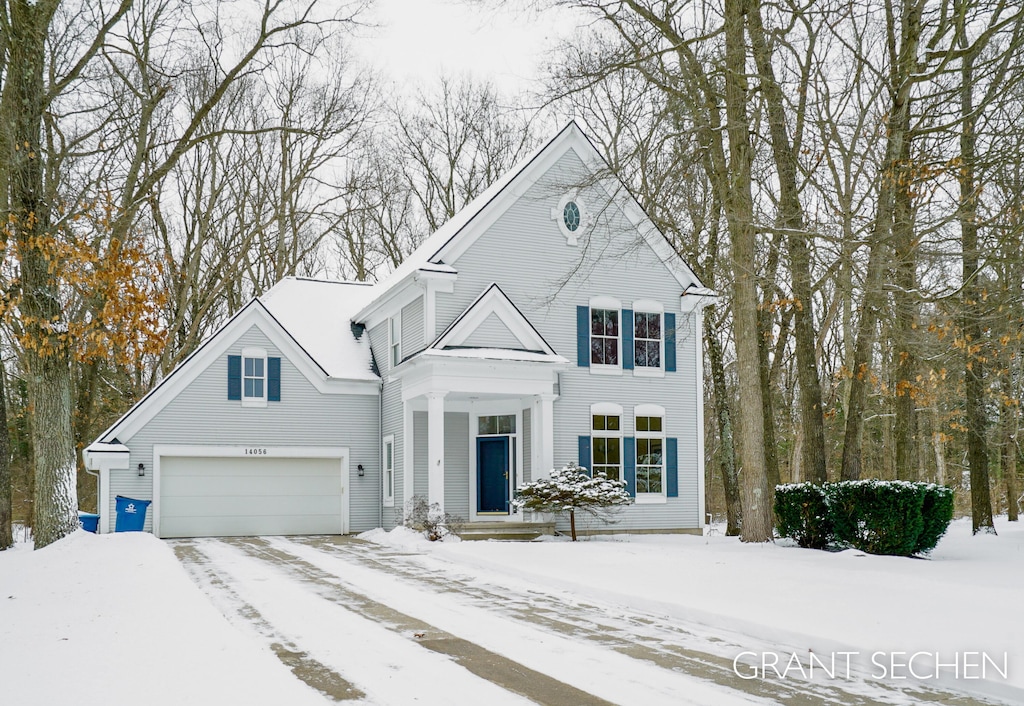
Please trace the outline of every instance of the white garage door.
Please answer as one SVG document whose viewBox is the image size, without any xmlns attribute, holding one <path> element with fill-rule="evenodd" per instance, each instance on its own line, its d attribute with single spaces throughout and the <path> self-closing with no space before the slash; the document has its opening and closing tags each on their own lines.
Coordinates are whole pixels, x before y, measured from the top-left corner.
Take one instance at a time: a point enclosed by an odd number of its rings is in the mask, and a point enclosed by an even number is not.
<svg viewBox="0 0 1024 706">
<path fill-rule="evenodd" d="M 161 457 L 158 536 L 165 537 L 338 534 L 343 532 L 343 488 L 340 458 L 327 458 Z"/>
</svg>

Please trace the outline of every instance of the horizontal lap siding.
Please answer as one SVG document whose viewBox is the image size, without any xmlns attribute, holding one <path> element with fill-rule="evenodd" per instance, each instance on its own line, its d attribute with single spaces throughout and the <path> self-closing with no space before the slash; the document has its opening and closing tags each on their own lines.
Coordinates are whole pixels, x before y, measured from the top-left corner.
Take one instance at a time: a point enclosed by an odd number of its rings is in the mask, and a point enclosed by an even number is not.
<svg viewBox="0 0 1024 706">
<path fill-rule="evenodd" d="M 383 527 L 389 530 L 402 523 L 404 505 L 407 499 L 404 495 L 404 448 L 403 407 L 401 399 L 401 382 L 387 380 L 390 362 L 388 347 L 388 322 L 384 321 L 368 331 L 372 353 L 384 381 L 381 399 L 382 427 L 379 438 L 389 435 L 394 435 L 395 493 L 394 508 L 383 508 Z"/>
<path fill-rule="evenodd" d="M 468 347 L 487 348 L 504 348 L 516 350 L 523 349 L 523 345 L 500 319 L 492 314 L 485 319 L 478 328 L 476 328 L 463 345 Z"/>
<path fill-rule="evenodd" d="M 413 302 L 407 305 L 402 309 L 401 320 L 401 356 L 405 358 L 423 349 L 426 344 L 424 340 L 424 321 L 423 298 L 419 297 Z"/>
<path fill-rule="evenodd" d="M 469 414 L 446 412 L 444 416 L 445 430 L 445 511 L 464 520 L 468 520 L 470 512 L 469 487 Z"/>
<path fill-rule="evenodd" d="M 570 152 L 491 226 L 454 264 L 459 273 L 453 294 L 438 294 L 438 327 L 444 328 L 493 282 L 497 282 L 557 353 L 576 363 L 576 306 L 586 306 L 592 296 L 609 296 L 619 299 L 625 309 L 638 299 L 656 300 L 669 312 L 676 312 L 678 370 L 661 378 L 638 377 L 628 370 L 619 376 L 599 376 L 574 364 L 560 375 L 560 398 L 554 402 L 555 465 L 559 467 L 578 457 L 577 437 L 590 433 L 590 404 L 605 401 L 622 404 L 625 428 L 633 430 L 632 407 L 650 402 L 666 408 L 666 435 L 679 438 L 679 498 L 669 498 L 665 504 L 627 507 L 621 514 L 618 529 L 694 528 L 701 526 L 698 510 L 697 405 L 703 404 L 702 390 L 695 384 L 695 355 L 699 354 L 700 332 L 695 330 L 694 316 L 678 312 L 682 288 L 615 206 L 605 207 L 606 200 L 591 186 L 580 190 L 589 214 L 597 220 L 592 229 L 612 236 L 588 246 L 584 235 L 579 246 L 569 246 L 550 213 L 560 197 L 577 183 L 583 166 Z M 508 257 L 509 243 L 515 243 L 516 258 Z"/>
<path fill-rule="evenodd" d="M 281 402 L 269 402 L 266 407 L 241 407 L 240 402 L 227 400 L 227 354 L 216 360 L 148 423 L 130 438 L 120 440 L 130 448 L 129 470 L 110 473 L 110 528 L 114 527 L 114 496 L 119 495 L 148 500 L 153 498 L 153 445 L 240 445 L 289 447 L 318 446 L 348 447 L 349 453 L 350 532 L 378 527 L 378 498 L 380 479 L 378 443 L 378 400 L 374 395 L 322 395 L 255 326 L 239 338 L 227 353 L 236 355 L 245 347 L 265 348 L 269 356 L 282 356 Z M 145 464 L 147 474 L 140 478 L 135 470 L 140 462 Z M 146 529 L 152 531 L 152 513 L 147 513 Z M 365 477 L 357 477 L 357 464 L 364 465 Z"/>
</svg>

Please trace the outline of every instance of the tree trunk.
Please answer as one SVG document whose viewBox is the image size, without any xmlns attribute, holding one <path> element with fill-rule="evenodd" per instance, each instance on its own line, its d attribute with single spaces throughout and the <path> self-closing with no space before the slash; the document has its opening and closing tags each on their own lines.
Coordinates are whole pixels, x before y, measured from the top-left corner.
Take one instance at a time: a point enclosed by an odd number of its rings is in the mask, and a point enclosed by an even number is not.
<svg viewBox="0 0 1024 706">
<path fill-rule="evenodd" d="M 33 531 L 36 548 L 43 547 L 73 532 L 77 526 L 76 470 L 71 422 L 70 355 L 52 256 L 54 236 L 50 219 L 52 205 L 45 195 L 41 138 L 46 91 L 44 73 L 48 27 L 58 4 L 55 0 L 35 3 L 19 0 L 10 4 L 10 53 L 3 95 L 0 99 L 0 123 L 11 135 L 6 141 L 9 176 L 8 227 L 14 236 L 19 260 L 24 359 L 32 427 L 31 432 L 34 460 L 35 490 Z"/>
<path fill-rule="evenodd" d="M 895 353 L 895 418 L 894 423 L 895 479 L 915 481 L 917 464 L 915 437 L 916 424 L 915 403 L 916 379 L 919 367 L 915 337 L 918 304 L 916 271 L 917 267 L 915 235 L 913 231 L 913 215 L 910 190 L 913 184 L 904 180 L 896 186 L 894 206 L 893 238 L 895 253 L 895 288 L 894 292 L 895 316 L 893 338 Z M 908 141 L 904 141 L 901 164 L 909 165 L 911 157 Z"/>
<path fill-rule="evenodd" d="M 822 394 L 817 364 L 809 249 L 797 183 L 797 157 L 787 131 L 785 108 L 781 89 L 775 77 L 771 59 L 771 50 L 766 40 L 758 0 L 753 0 L 746 14 L 753 53 L 767 108 L 773 154 L 779 181 L 780 199 L 778 222 L 785 231 L 790 260 L 791 284 L 794 300 L 794 336 L 796 351 L 800 406 L 800 422 L 803 440 L 801 460 L 804 474 L 810 482 L 821 483 L 826 481 L 825 449 Z"/>
<path fill-rule="evenodd" d="M 575 518 L 574 510 L 570 508 L 569 514 L 571 533 L 571 541 L 576 542 L 577 538 Z"/>
<path fill-rule="evenodd" d="M 6 379 L 3 361 L 0 356 L 0 551 L 11 548 L 14 543 L 12 521 L 12 480 L 10 464 L 11 458 L 11 445 L 8 430 L 6 400 Z"/>
<path fill-rule="evenodd" d="M 745 70 L 744 8 L 742 0 L 725 0 L 725 82 L 727 125 L 730 158 L 729 187 L 725 203 L 730 232 L 733 276 L 733 307 L 739 389 L 741 433 L 738 453 L 743 482 L 743 522 L 741 540 L 748 542 L 772 541 L 773 533 L 772 492 L 766 476 L 763 408 L 759 370 L 756 275 L 756 238 L 752 222 L 750 126 L 747 115 L 747 92 Z"/>
<path fill-rule="evenodd" d="M 910 118 L 911 92 L 918 66 L 917 56 L 921 33 L 922 4 L 908 0 L 903 0 L 899 21 L 900 44 L 896 56 L 890 56 L 890 74 L 889 78 L 890 108 L 885 154 L 879 178 L 876 214 L 870 240 L 868 265 L 864 285 L 864 295 L 857 332 L 853 364 L 847 373 L 851 376 L 845 428 L 841 475 L 842 480 L 860 479 L 862 468 L 863 424 L 878 317 L 885 300 L 883 288 L 887 243 L 892 233 L 896 204 L 896 192 L 909 177 L 907 173 L 908 165 L 901 159 L 908 151 L 903 144 L 910 140 Z M 889 34 L 896 35 L 896 19 L 889 4 L 886 9 Z"/>
<path fill-rule="evenodd" d="M 1017 503 L 1018 494 L 1017 485 L 1017 448 L 1016 435 L 1018 428 L 1017 409 L 1015 405 L 1003 403 L 1002 408 L 1002 465 L 1007 501 L 1007 520 L 1013 522 L 1018 521 L 1019 510 Z M 1008 373 L 1005 377 L 1009 377 Z"/>
<path fill-rule="evenodd" d="M 976 152 L 975 118 L 973 103 L 973 57 L 969 51 L 963 59 L 961 93 L 961 133 L 960 137 L 961 163 L 958 173 L 960 192 L 960 206 L 958 212 L 962 236 L 962 304 L 962 324 L 965 359 L 965 413 L 967 429 L 967 456 L 970 478 L 973 533 L 995 533 L 990 493 L 987 444 L 986 387 L 981 297 L 977 216 L 977 188 L 975 184 Z"/>
<path fill-rule="evenodd" d="M 711 315 L 705 318 L 705 333 L 708 343 L 710 367 L 713 385 L 715 409 L 720 441 L 720 463 L 726 507 L 727 523 L 726 536 L 739 536 L 742 524 L 742 508 L 736 466 L 732 419 L 725 377 L 722 351 L 716 336 Z"/>
</svg>

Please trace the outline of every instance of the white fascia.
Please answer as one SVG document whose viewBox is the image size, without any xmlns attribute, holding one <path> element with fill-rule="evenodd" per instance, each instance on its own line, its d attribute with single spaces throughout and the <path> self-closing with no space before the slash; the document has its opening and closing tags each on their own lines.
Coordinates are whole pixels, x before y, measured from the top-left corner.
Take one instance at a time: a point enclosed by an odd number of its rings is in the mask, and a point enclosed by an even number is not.
<svg viewBox="0 0 1024 706">
<path fill-rule="evenodd" d="M 708 288 L 694 285 L 690 285 L 680 297 L 680 312 L 688 314 L 716 304 L 720 296 L 717 292 Z"/>
<path fill-rule="evenodd" d="M 450 240 L 432 259 L 436 261 L 455 263 L 494 222 L 535 184 L 538 179 L 548 172 L 568 150 L 573 149 L 582 161 L 593 169 L 600 159 L 599 155 L 594 155 L 594 149 L 577 125 L 573 124 L 565 129 L 490 202 L 470 221 L 458 235 Z"/>
<path fill-rule="evenodd" d="M 429 263 L 423 267 L 410 273 L 399 282 L 390 288 L 379 298 L 374 300 L 360 311 L 352 320 L 365 325 L 368 330 L 383 322 L 422 295 L 426 297 L 424 308 L 424 316 L 434 315 L 433 307 L 428 305 L 436 292 L 453 292 L 457 273 L 455 269 L 442 264 Z M 429 335 L 427 340 L 433 340 Z"/>
</svg>

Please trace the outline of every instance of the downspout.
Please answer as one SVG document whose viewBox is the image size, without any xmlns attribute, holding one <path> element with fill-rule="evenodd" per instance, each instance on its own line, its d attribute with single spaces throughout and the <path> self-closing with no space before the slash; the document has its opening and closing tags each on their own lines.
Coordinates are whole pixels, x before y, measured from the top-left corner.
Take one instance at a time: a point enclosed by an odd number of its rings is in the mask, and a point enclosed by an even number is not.
<svg viewBox="0 0 1024 706">
<path fill-rule="evenodd" d="M 383 491 L 384 471 L 382 423 L 383 413 L 383 378 L 381 378 L 378 397 L 378 432 L 377 436 L 378 466 L 380 477 L 378 485 L 378 514 L 379 512 L 378 526 L 383 529 Z"/>
</svg>

